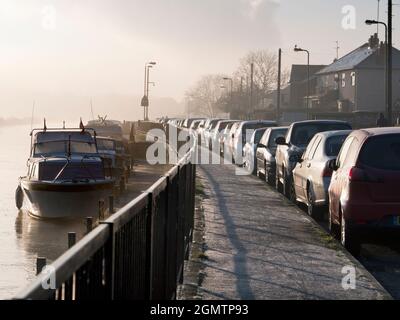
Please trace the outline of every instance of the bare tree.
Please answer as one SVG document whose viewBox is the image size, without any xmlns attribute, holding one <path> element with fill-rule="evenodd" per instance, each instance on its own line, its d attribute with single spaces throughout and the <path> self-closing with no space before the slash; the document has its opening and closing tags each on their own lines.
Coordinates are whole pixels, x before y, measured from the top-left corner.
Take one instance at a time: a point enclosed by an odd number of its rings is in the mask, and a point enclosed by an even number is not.
<svg viewBox="0 0 400 320">
<path fill-rule="evenodd" d="M 185 97 L 186 101 L 190 104 L 190 110 L 195 113 L 199 115 L 204 115 L 208 117 L 214 117 L 220 109 L 220 104 L 219 102 L 223 92 L 221 88 L 221 82 L 224 75 L 206 75 L 201 78 L 195 85 L 186 92 Z"/>
<path fill-rule="evenodd" d="M 234 74 L 234 76 L 237 82 L 243 81 L 245 88 L 242 90 L 247 94 L 249 93 L 251 74 L 251 64 L 254 63 L 253 80 L 253 93 L 254 103 L 257 104 L 268 94 L 277 89 L 278 67 L 278 55 L 267 50 L 259 50 L 250 52 L 240 60 L 240 64 L 237 70 Z M 281 84 L 283 88 L 287 84 L 289 77 L 289 70 L 283 70 L 281 76 Z"/>
</svg>

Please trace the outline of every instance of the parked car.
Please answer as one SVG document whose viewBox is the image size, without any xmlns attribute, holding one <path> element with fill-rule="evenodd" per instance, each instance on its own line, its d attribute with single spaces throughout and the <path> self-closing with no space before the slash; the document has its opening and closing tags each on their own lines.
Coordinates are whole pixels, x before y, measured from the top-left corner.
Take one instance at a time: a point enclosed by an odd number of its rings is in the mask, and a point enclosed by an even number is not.
<svg viewBox="0 0 400 320">
<path fill-rule="evenodd" d="M 307 146 L 316 133 L 327 131 L 340 130 L 350 130 L 352 129 L 350 124 L 344 121 L 328 120 L 309 120 L 307 121 L 293 122 L 289 128 L 285 138 L 279 136 L 276 140 L 277 146 L 278 144 L 276 155 L 276 187 L 278 191 L 283 192 L 285 196 L 295 201 L 294 194 L 294 188 L 292 188 L 292 172 L 295 166 L 302 156 Z"/>
<path fill-rule="evenodd" d="M 224 156 L 227 159 L 232 158 L 232 149 L 233 139 L 236 131 L 239 126 L 240 126 L 241 122 L 242 121 L 240 121 L 233 124 L 224 141 L 224 145 L 222 146 L 221 147 L 223 151 L 222 152 Z M 227 153 L 229 154 L 224 154 Z"/>
<path fill-rule="evenodd" d="M 260 178 L 264 178 L 267 183 L 271 184 L 275 184 L 276 167 L 275 156 L 277 145 L 275 141 L 276 137 L 284 137 L 289 127 L 275 127 L 273 128 L 268 128 L 260 140 L 256 152 L 257 170 L 257 174 Z"/>
<path fill-rule="evenodd" d="M 322 218 L 323 214 L 323 209 L 328 205 L 328 189 L 331 180 L 332 172 L 328 165 L 329 161 L 336 158 L 344 141 L 351 132 L 350 130 L 341 130 L 337 131 L 329 131 L 316 134 L 309 143 L 301 159 L 293 171 L 293 184 L 296 201 L 303 203 L 307 205 L 307 210 L 309 215 L 318 220 Z"/>
<path fill-rule="evenodd" d="M 215 127 L 215 128 L 210 131 L 209 140 L 209 145 L 210 151 L 213 147 L 216 148 L 218 152 L 219 150 L 219 143 L 220 137 L 226 127 L 231 124 L 237 121 L 235 120 L 223 120 L 219 121 Z"/>
<path fill-rule="evenodd" d="M 334 171 L 329 189 L 329 226 L 331 231 L 352 254 L 356 255 L 360 253 L 361 243 L 370 237 L 379 234 L 381 230 L 386 236 L 392 232 L 398 237 L 400 230 L 400 194 L 399 190 L 400 180 L 400 128 L 375 128 L 358 130 L 351 133 L 344 143 L 339 154 L 338 158 L 330 161 L 330 167 Z"/>
<path fill-rule="evenodd" d="M 182 126 L 185 128 L 190 128 L 192 123 L 195 121 L 199 120 L 203 120 L 205 118 L 201 118 L 198 117 L 194 118 L 186 118 L 184 121 Z"/>
<path fill-rule="evenodd" d="M 225 119 L 221 119 L 217 118 L 218 119 L 207 119 L 202 129 L 201 131 L 200 129 L 201 139 L 201 143 L 204 145 L 206 145 L 207 141 L 209 141 L 210 130 L 212 130 L 216 125 L 219 121 L 223 120 Z"/>
<path fill-rule="evenodd" d="M 220 152 L 220 156 L 222 157 L 224 156 L 224 152 L 225 144 L 228 139 L 229 135 L 230 137 L 230 132 L 233 126 L 237 126 L 240 121 L 238 121 L 234 122 L 228 123 L 224 130 L 222 132 L 219 139 Z"/>
<path fill-rule="evenodd" d="M 239 165 L 243 165 L 243 146 L 248 142 L 249 142 L 254 130 L 265 127 L 276 127 L 276 122 L 267 120 L 255 120 L 253 121 L 244 121 L 240 123 L 236 130 L 234 134 L 233 139 L 231 146 L 232 158 L 233 162 Z"/>
<path fill-rule="evenodd" d="M 251 137 L 249 142 L 246 143 L 243 149 L 244 161 L 243 166 L 252 174 L 256 174 L 257 170 L 257 165 L 256 158 L 255 156 L 257 147 L 260 141 L 260 140 L 267 129 L 268 128 L 259 128 L 261 129 L 256 129 Z"/>
</svg>

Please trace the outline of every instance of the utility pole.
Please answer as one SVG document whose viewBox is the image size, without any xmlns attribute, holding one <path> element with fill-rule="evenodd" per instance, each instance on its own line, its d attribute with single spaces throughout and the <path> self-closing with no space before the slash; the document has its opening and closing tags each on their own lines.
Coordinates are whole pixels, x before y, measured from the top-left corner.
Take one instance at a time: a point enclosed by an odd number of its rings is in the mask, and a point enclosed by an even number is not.
<svg viewBox="0 0 400 320">
<path fill-rule="evenodd" d="M 252 112 L 253 112 L 253 91 L 254 75 L 254 63 L 251 63 L 250 81 L 250 106 L 249 111 Z"/>
<path fill-rule="evenodd" d="M 281 61 L 282 51 L 283 50 L 279 49 L 278 56 L 278 75 L 277 94 L 277 102 L 276 117 L 276 121 L 278 121 L 280 117 L 281 99 Z"/>
<path fill-rule="evenodd" d="M 388 94 L 388 98 L 387 96 L 388 102 L 387 110 L 388 116 L 388 126 L 392 126 L 393 125 L 392 114 L 392 64 L 393 66 L 392 57 L 392 17 L 393 19 L 392 11 L 393 7 L 392 0 L 388 0 L 388 48 L 387 46 L 388 54 L 388 58 L 387 65 L 388 63 L 387 77 L 388 89 L 387 87 Z"/>
</svg>

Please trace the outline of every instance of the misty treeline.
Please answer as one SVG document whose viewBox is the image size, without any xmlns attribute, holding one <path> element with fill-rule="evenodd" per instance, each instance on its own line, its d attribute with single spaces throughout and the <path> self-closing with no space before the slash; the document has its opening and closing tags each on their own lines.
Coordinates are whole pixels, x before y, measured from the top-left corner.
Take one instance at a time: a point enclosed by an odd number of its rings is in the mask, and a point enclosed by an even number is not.
<svg viewBox="0 0 400 320">
<path fill-rule="evenodd" d="M 239 65 L 237 69 L 232 75 L 220 74 L 210 74 L 202 77 L 185 93 L 185 98 L 187 113 L 191 115 L 214 117 L 221 113 L 230 113 L 231 118 L 242 119 L 250 118 L 255 110 L 264 109 L 266 110 L 275 108 L 274 96 L 276 92 L 278 79 L 278 55 L 267 50 L 259 50 L 250 52 L 240 59 Z M 281 75 L 281 87 L 284 87 L 289 78 L 289 70 L 282 70 Z M 253 63 L 253 85 L 251 85 L 251 66 Z"/>
</svg>

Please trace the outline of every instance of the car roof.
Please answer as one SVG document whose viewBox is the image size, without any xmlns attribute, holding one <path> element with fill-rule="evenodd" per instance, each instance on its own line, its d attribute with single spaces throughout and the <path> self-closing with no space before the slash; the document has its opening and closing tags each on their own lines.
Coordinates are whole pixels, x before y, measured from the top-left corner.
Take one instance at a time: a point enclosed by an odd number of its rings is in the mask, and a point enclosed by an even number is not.
<svg viewBox="0 0 400 320">
<path fill-rule="evenodd" d="M 279 130 L 287 130 L 290 128 L 286 126 L 281 126 L 283 127 L 271 127 L 268 129 L 272 131 Z"/>
<path fill-rule="evenodd" d="M 400 134 L 400 127 L 383 127 L 381 128 L 369 128 L 357 130 L 356 129 L 355 134 L 361 134 L 369 136 L 375 136 L 389 134 Z"/>
<path fill-rule="evenodd" d="M 330 124 L 328 123 L 337 124 L 346 124 L 351 125 L 348 122 L 340 120 L 307 120 L 303 121 L 293 122 L 292 125 L 303 124 L 310 124 L 325 123 Z"/>
<path fill-rule="evenodd" d="M 320 132 L 316 134 L 326 138 L 334 136 L 347 135 L 351 133 L 353 131 L 351 130 L 332 130 L 334 131 L 330 131 Z"/>
<path fill-rule="evenodd" d="M 248 121 L 243 121 L 242 124 L 249 124 L 264 123 L 276 123 L 276 121 L 270 120 L 252 120 Z"/>
</svg>

